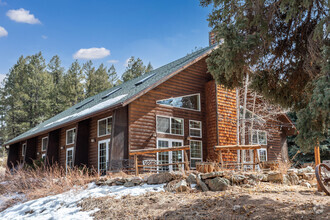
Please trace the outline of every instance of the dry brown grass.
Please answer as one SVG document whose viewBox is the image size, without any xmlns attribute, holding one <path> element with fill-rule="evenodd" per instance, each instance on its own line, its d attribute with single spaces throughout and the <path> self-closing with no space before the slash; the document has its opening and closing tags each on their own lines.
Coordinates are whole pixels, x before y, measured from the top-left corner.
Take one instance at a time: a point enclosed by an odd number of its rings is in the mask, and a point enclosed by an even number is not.
<svg viewBox="0 0 330 220">
<path fill-rule="evenodd" d="M 5 197 L 10 197 L 10 195 L 24 195 L 24 200 L 30 200 L 52 195 L 58 194 L 69 190 L 76 186 L 84 186 L 99 177 L 96 172 L 88 170 L 85 167 L 81 168 L 75 168 L 66 172 L 65 173 L 65 169 L 57 165 L 53 165 L 55 166 L 47 167 L 42 166 L 33 169 L 31 168 L 20 169 L 12 171 L 6 170 L 5 175 L 1 177 L 0 196 Z M 2 209 L 7 207 L 14 201 L 6 201 L 7 205 L 2 204 Z"/>
<path fill-rule="evenodd" d="M 289 170 L 292 166 L 292 163 L 290 162 L 285 162 L 281 160 L 278 160 L 278 167 L 276 168 L 276 172 L 277 171 L 283 174 L 287 174 L 288 168 Z"/>
</svg>

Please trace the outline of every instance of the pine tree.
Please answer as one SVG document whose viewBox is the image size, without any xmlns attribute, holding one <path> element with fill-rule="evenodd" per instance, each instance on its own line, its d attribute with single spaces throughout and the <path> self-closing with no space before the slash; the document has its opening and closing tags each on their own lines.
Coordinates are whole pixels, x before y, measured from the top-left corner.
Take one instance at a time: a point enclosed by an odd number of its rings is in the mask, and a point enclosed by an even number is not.
<svg viewBox="0 0 330 220">
<path fill-rule="evenodd" d="M 270 101 L 291 109 L 298 111 L 305 109 L 310 112 L 301 115 L 310 114 L 310 120 L 325 120 L 325 118 L 313 115 L 308 103 L 313 102 L 313 91 L 317 84 L 315 80 L 329 75 L 329 47 L 330 43 L 328 22 L 329 16 L 329 6 L 326 1 L 315 1 L 311 0 L 301 1 L 261 1 L 247 0 L 243 1 L 231 0 L 201 0 L 201 6 L 213 5 L 213 9 L 208 19 L 210 27 L 212 27 L 218 41 L 222 40 L 222 44 L 212 52 L 211 56 L 207 60 L 208 69 L 216 81 L 230 88 L 241 87 L 247 75 L 250 75 L 252 89 L 261 94 Z M 298 118 L 298 130 L 302 129 L 297 137 L 302 137 L 306 142 L 299 142 L 307 147 L 313 147 L 317 144 L 316 139 L 307 134 L 311 134 L 319 129 L 311 127 L 307 129 L 301 128 L 299 121 L 303 118 Z M 329 89 L 329 80 L 325 86 Z M 313 136 L 324 137 L 326 134 Z M 321 123 L 326 125 L 326 120 Z M 329 123 L 325 126 L 329 128 Z M 321 129 L 324 131 L 329 129 Z"/>
<path fill-rule="evenodd" d="M 125 82 L 140 76 L 146 73 L 146 67 L 143 63 L 143 61 L 139 58 L 138 57 L 135 61 L 135 57 L 133 56 L 128 60 L 128 64 L 122 77 L 123 81 Z M 152 68 L 151 64 L 149 62 L 150 65 L 147 65 Z"/>
<path fill-rule="evenodd" d="M 149 62 L 146 68 L 145 73 L 149 72 L 153 70 L 153 67 L 150 62 Z"/>
<path fill-rule="evenodd" d="M 52 90 L 50 94 L 50 106 L 52 110 L 51 112 L 51 116 L 53 116 L 65 110 L 65 103 L 63 102 L 62 91 L 63 83 L 64 69 L 65 68 L 61 67 L 61 62 L 60 58 L 56 55 L 51 58 L 51 59 L 48 65 L 48 71 L 52 78 L 52 86 L 53 84 Z"/>
<path fill-rule="evenodd" d="M 106 67 L 102 64 L 100 65 L 96 71 L 95 71 L 94 67 L 91 67 L 92 63 L 90 60 L 85 67 L 87 76 L 86 85 L 87 86 L 86 93 L 86 97 L 94 96 L 95 95 L 101 92 L 110 88 L 111 86 L 111 82 L 110 84 L 109 79 Z"/>
<path fill-rule="evenodd" d="M 63 97 L 65 105 L 65 108 L 71 107 L 81 101 L 85 98 L 84 86 L 83 82 L 84 78 L 82 69 L 77 60 L 71 64 L 71 65 L 66 74 L 64 75 L 63 90 L 62 90 L 64 97 Z"/>
<path fill-rule="evenodd" d="M 85 85 L 86 89 L 86 96 L 88 97 L 93 96 L 90 94 L 93 94 L 93 90 L 95 74 L 95 68 L 91 60 L 88 60 L 83 66 L 84 75 L 86 76 L 86 81 Z"/>
<path fill-rule="evenodd" d="M 116 70 L 113 64 L 112 64 L 110 68 L 108 69 L 108 73 L 110 85 L 110 87 L 114 87 L 121 84 L 122 82 L 119 78 L 117 74 Z"/>
</svg>

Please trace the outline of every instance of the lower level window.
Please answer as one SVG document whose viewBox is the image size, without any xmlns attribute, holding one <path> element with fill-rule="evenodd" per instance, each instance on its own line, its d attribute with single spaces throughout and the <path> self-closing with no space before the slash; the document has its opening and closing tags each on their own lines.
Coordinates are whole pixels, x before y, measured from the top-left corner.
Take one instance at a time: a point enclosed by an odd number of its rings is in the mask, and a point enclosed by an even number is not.
<svg viewBox="0 0 330 220">
<path fill-rule="evenodd" d="M 26 143 L 22 144 L 22 156 L 24 157 L 26 153 Z"/>
<path fill-rule="evenodd" d="M 196 162 L 202 162 L 202 141 L 191 140 L 190 143 L 190 163 L 192 168 L 196 168 Z"/>
<path fill-rule="evenodd" d="M 67 148 L 66 153 L 66 169 L 70 169 L 73 168 L 74 162 L 73 164 L 74 154 L 74 149 L 72 146 L 71 148 Z"/>
<path fill-rule="evenodd" d="M 183 155 L 183 151 L 179 150 L 181 151 L 177 151 L 161 152 L 157 153 L 157 158 L 158 164 L 172 164 L 170 165 L 158 166 L 158 170 L 161 171 L 178 171 L 181 166 L 183 166 L 181 163 L 178 167 L 177 165 L 173 165 L 173 163 L 177 163 L 185 161 L 184 160 Z M 157 141 L 157 148 L 167 148 L 178 147 L 183 146 L 183 140 L 159 139 Z"/>
<path fill-rule="evenodd" d="M 267 160 L 267 150 L 265 149 L 258 149 L 258 154 L 260 162 L 268 161 Z"/>
</svg>

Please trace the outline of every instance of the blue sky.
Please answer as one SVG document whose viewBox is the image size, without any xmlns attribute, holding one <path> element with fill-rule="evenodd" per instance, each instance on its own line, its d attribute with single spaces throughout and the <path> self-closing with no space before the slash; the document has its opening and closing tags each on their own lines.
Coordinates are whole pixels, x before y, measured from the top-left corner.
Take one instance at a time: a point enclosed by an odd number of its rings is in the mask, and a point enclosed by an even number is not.
<svg viewBox="0 0 330 220">
<path fill-rule="evenodd" d="M 81 63 L 85 62 L 84 58 L 92 58 L 95 65 L 103 63 L 109 66 L 114 63 L 118 73 L 122 74 L 125 69 L 126 60 L 131 56 L 139 57 L 146 63 L 150 62 L 156 68 L 183 56 L 192 51 L 196 47 L 204 47 L 208 45 L 208 28 L 207 16 L 211 9 L 201 7 L 198 0 L 128 0 L 122 1 L 114 0 L 5 0 L 0 0 L 0 81 L 18 59 L 20 55 L 27 56 L 41 51 L 48 62 L 53 55 L 59 55 L 62 61 L 62 65 L 67 69 L 76 57 Z"/>
</svg>

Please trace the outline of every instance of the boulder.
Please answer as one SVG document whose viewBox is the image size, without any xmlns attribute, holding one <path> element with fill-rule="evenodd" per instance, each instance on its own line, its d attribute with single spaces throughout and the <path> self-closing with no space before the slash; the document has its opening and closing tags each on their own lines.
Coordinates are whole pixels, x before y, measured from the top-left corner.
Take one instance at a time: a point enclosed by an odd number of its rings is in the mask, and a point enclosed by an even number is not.
<svg viewBox="0 0 330 220">
<path fill-rule="evenodd" d="M 173 175 L 172 174 L 168 172 L 163 172 L 165 173 L 154 174 L 148 177 L 147 179 L 147 183 L 150 184 L 160 184 L 167 183 L 174 179 Z"/>
<path fill-rule="evenodd" d="M 224 172 L 222 171 L 219 171 L 215 172 L 205 173 L 201 174 L 201 177 L 203 180 L 217 177 L 222 177 L 224 176 Z"/>
<path fill-rule="evenodd" d="M 311 188 L 311 184 L 307 182 L 303 182 L 299 185 L 309 188 Z"/>
<path fill-rule="evenodd" d="M 130 181 L 136 185 L 140 185 L 143 181 L 140 177 L 133 177 L 133 179 L 132 177 Z"/>
<path fill-rule="evenodd" d="M 126 181 L 127 180 L 123 179 L 116 178 L 115 180 L 114 178 L 114 183 L 117 185 L 124 185 Z"/>
<path fill-rule="evenodd" d="M 186 179 L 189 184 L 197 184 L 196 177 L 196 175 L 192 173 L 186 178 L 188 179 Z"/>
<path fill-rule="evenodd" d="M 213 179 L 208 179 L 205 181 L 211 191 L 223 191 L 227 189 L 229 184 L 230 184 L 229 180 L 228 180 L 224 178 L 218 177 L 217 177 Z"/>
<path fill-rule="evenodd" d="M 239 174 L 237 175 L 233 175 L 231 178 L 232 183 L 235 184 L 247 183 L 247 177 L 244 175 Z"/>
<path fill-rule="evenodd" d="M 175 186 L 175 191 L 178 192 L 183 192 L 188 191 L 189 187 L 188 189 L 188 185 L 186 181 L 187 180 L 182 180 L 178 182 Z"/>
<path fill-rule="evenodd" d="M 128 181 L 124 183 L 124 186 L 127 187 L 132 187 L 136 185 L 131 181 Z"/>
<path fill-rule="evenodd" d="M 299 178 L 296 173 L 292 172 L 294 173 L 289 173 L 287 176 L 287 178 L 289 181 L 291 185 L 298 185 L 299 183 Z"/>
<path fill-rule="evenodd" d="M 288 175 L 283 175 L 283 179 L 282 183 L 286 185 L 291 185 L 291 183 L 288 178 Z"/>
<path fill-rule="evenodd" d="M 196 178 L 196 182 L 199 187 L 201 187 L 202 191 L 204 192 L 209 191 L 209 189 L 206 184 L 202 181 L 200 174 L 198 174 Z"/>
<path fill-rule="evenodd" d="M 276 172 L 269 172 L 267 178 L 268 182 L 277 182 L 282 183 L 283 181 L 284 175 L 282 173 Z"/>
<path fill-rule="evenodd" d="M 315 177 L 315 173 L 314 172 L 312 173 L 303 173 L 302 178 L 306 180 L 313 180 Z"/>
<path fill-rule="evenodd" d="M 310 173 L 314 172 L 314 169 L 312 167 L 308 166 L 305 168 L 298 169 L 298 175 L 303 175 L 305 173 Z"/>
</svg>

